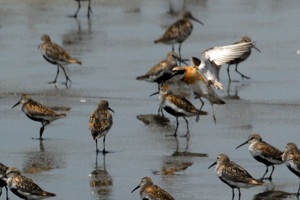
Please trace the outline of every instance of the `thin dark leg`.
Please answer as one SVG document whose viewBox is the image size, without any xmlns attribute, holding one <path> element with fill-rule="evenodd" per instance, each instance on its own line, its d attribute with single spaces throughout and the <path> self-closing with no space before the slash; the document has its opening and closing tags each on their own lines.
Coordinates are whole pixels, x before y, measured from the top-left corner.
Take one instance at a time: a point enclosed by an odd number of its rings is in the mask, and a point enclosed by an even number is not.
<svg viewBox="0 0 300 200">
<path fill-rule="evenodd" d="M 65 68 L 61 65 L 59 65 L 63 70 L 64 73 L 66 78 L 66 82 L 61 83 L 66 85 L 66 87 L 68 87 L 68 80 L 70 83 L 70 87 L 72 83 L 72 82 L 66 73 Z"/>
<path fill-rule="evenodd" d="M 187 133 L 184 135 L 180 137 L 188 137 L 189 135 L 189 128 L 188 121 L 183 115 L 183 118 L 186 122 L 187 129 Z"/>
<path fill-rule="evenodd" d="M 177 136 L 177 132 L 179 124 L 178 119 L 178 117 L 176 117 L 176 126 L 175 131 L 173 135 L 175 138 Z"/>
<path fill-rule="evenodd" d="M 250 77 L 246 76 L 240 72 L 239 72 L 237 68 L 238 68 L 238 64 L 236 64 L 235 71 L 239 74 L 241 75 L 242 79 L 247 78 L 245 79 L 250 79 Z"/>
<path fill-rule="evenodd" d="M 102 153 L 104 154 L 108 153 L 105 149 L 105 143 L 106 135 L 104 135 L 103 140 L 103 149 Z"/>
<path fill-rule="evenodd" d="M 6 191 L 6 200 L 9 200 L 8 193 L 8 187 L 7 186 L 5 187 Z"/>
<path fill-rule="evenodd" d="M 237 188 L 239 192 L 239 200 L 241 199 L 241 195 L 240 188 Z"/>
<path fill-rule="evenodd" d="M 181 64 L 181 43 L 179 43 L 178 52 L 180 60 L 179 61 L 179 67 Z"/>
<path fill-rule="evenodd" d="M 196 122 L 198 122 L 200 118 L 200 114 L 202 109 L 204 105 L 204 103 L 202 99 L 200 98 L 202 97 L 199 97 L 200 103 L 201 101 L 201 106 L 196 117 Z"/>
<path fill-rule="evenodd" d="M 265 176 L 268 172 L 268 166 L 266 164 L 266 170 L 264 174 L 261 179 L 264 179 Z"/>
<path fill-rule="evenodd" d="M 98 155 L 99 149 L 98 148 L 97 139 L 95 139 L 96 148 L 96 152 Z"/>
<path fill-rule="evenodd" d="M 234 192 L 234 188 L 232 188 L 232 200 L 234 200 L 235 193 Z"/>
<path fill-rule="evenodd" d="M 213 104 L 211 103 L 213 115 L 213 119 L 215 124 L 216 124 L 216 117 L 215 116 Z"/>
<path fill-rule="evenodd" d="M 81 7 L 80 0 L 77 0 L 78 4 L 78 7 L 74 15 L 72 16 L 75 18 L 77 18 L 77 15 Z"/>
<path fill-rule="evenodd" d="M 59 72 L 59 65 L 57 65 L 57 73 L 55 78 L 54 81 L 48 82 L 50 84 L 55 84 L 56 83 Z"/>
<path fill-rule="evenodd" d="M 172 44 L 172 52 L 174 52 L 174 44 Z"/>
<path fill-rule="evenodd" d="M 230 64 L 228 64 L 227 71 L 228 76 L 229 80 L 230 83 L 231 81 L 230 72 L 229 67 L 230 69 Z"/>
<path fill-rule="evenodd" d="M 42 137 L 44 130 L 44 124 L 40 129 L 40 135 L 39 140 L 43 140 Z"/>
<path fill-rule="evenodd" d="M 275 167 L 276 166 L 272 165 L 272 171 L 268 179 L 271 181 L 272 179 L 272 175 L 275 169 Z"/>
<path fill-rule="evenodd" d="M 90 17 L 90 13 L 92 13 L 91 4 L 91 0 L 89 0 L 88 7 L 88 12 L 87 15 L 89 19 Z"/>
</svg>

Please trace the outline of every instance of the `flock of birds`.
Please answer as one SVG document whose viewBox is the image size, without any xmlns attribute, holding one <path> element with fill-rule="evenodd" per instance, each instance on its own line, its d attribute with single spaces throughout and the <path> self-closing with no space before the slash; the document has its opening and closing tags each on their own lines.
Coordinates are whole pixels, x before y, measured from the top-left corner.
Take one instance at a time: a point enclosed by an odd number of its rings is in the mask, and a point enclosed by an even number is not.
<svg viewBox="0 0 300 200">
<path fill-rule="evenodd" d="M 160 105 L 157 113 L 164 115 L 163 110 L 176 117 L 176 126 L 174 134 L 172 136 L 176 137 L 179 124 L 178 118 L 182 116 L 186 123 L 187 131 L 184 137 L 189 137 L 189 130 L 187 117 L 196 116 L 196 121 L 200 121 L 200 115 L 207 115 L 207 112 L 202 111 L 204 103 L 203 98 L 207 100 L 212 106 L 212 114 L 214 122 L 216 123 L 213 104 L 221 105 L 226 103 L 216 94 L 215 89 L 222 91 L 223 87 L 219 77 L 219 72 L 222 65 L 227 64 L 227 71 L 230 82 L 231 80 L 229 69 L 231 65 L 235 65 L 235 70 L 243 78 L 249 79 L 249 77 L 238 71 L 238 65 L 249 57 L 253 48 L 260 52 L 253 41 L 249 37 L 245 36 L 239 41 L 231 45 L 210 48 L 203 51 L 200 59 L 192 57 L 190 66 L 181 66 L 181 62 L 186 64 L 186 60 L 181 58 L 181 45 L 191 34 L 193 29 L 193 25 L 190 20 L 193 20 L 203 25 L 201 21 L 197 19 L 188 11 L 183 11 L 176 22 L 168 27 L 162 37 L 154 41 L 154 43 L 172 44 L 172 51 L 167 54 L 166 59 L 162 61 L 149 70 L 146 74 L 137 77 L 136 79 L 158 84 L 158 90 Z M 251 155 L 259 162 L 265 164 L 266 170 L 261 179 L 255 179 L 242 167 L 230 160 L 226 154 L 220 154 L 217 159 L 209 168 L 216 165 L 216 171 L 220 180 L 232 188 L 232 199 L 234 199 L 235 194 L 233 189 L 237 188 L 239 193 L 239 200 L 241 196 L 240 188 L 247 188 L 262 185 L 264 179 L 272 180 L 272 175 L 275 169 L 274 165 L 278 165 L 284 163 L 294 174 L 300 178 L 300 151 L 295 143 L 288 143 L 283 152 L 263 141 L 259 134 L 254 133 L 250 135 L 246 141 L 237 147 L 238 148 L 248 143 Z M 16 195 L 22 199 L 40 199 L 57 196 L 53 193 L 45 191 L 30 179 L 21 174 L 19 170 L 13 167 L 8 167 L 0 163 L 0 188 L 5 186 L 8 200 L 8 188 Z M 98 105 L 96 110 L 91 113 L 88 125 L 92 136 L 95 141 L 96 147 L 96 152 L 109 153 L 105 148 L 105 140 L 106 136 L 113 124 L 113 119 L 110 111 L 114 112 L 109 106 L 108 100 L 101 100 Z M 22 110 L 29 119 L 42 123 L 37 140 L 43 140 L 43 134 L 45 127 L 55 120 L 66 117 L 66 113 L 58 113 L 52 109 L 34 100 L 27 94 L 23 94 L 20 99 L 12 108 L 22 103 Z M 41 37 L 42 42 L 38 47 L 44 57 L 48 62 L 57 66 L 57 72 L 54 81 L 48 82 L 55 85 L 60 69 L 63 70 L 66 80 L 63 84 L 70 88 L 72 83 L 64 68 L 65 65 L 74 63 L 82 65 L 80 61 L 70 56 L 68 52 L 58 45 L 51 41 L 50 37 L 46 34 Z M 133 192 L 140 187 L 140 197 L 144 200 L 173 200 L 174 198 L 167 192 L 158 186 L 148 177 L 144 177 L 138 186 L 131 191 Z M 192 96 L 199 99 L 201 104 L 198 110 L 188 99 Z M 97 141 L 97 140 L 103 137 L 103 150 L 99 151 Z M 91 7 L 91 0 L 84 0 L 88 2 L 88 9 L 87 16 L 89 17 L 92 12 Z M 81 5 L 80 0 L 76 0 L 78 3 L 78 8 L 73 17 L 77 17 Z M 264 178 L 268 172 L 269 165 L 273 168 L 268 178 Z M 174 51 L 174 45 L 179 43 L 178 54 Z M 297 193 L 297 197 L 299 196 L 300 188 L 300 184 Z"/>
</svg>

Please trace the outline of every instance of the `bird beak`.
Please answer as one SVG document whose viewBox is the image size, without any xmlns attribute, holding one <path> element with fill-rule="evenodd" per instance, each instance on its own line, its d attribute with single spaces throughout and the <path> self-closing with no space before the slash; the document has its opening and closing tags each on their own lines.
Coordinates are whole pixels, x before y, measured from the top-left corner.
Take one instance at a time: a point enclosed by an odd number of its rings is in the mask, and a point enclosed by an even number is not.
<svg viewBox="0 0 300 200">
<path fill-rule="evenodd" d="M 133 193 L 136 189 L 140 188 L 140 185 L 139 185 L 130 192 Z"/>
<path fill-rule="evenodd" d="M 217 161 L 215 162 L 211 165 L 207 168 L 209 169 L 213 166 L 217 164 Z"/>
<path fill-rule="evenodd" d="M 199 66 L 201 63 L 200 59 L 199 59 L 196 57 L 191 57 L 191 61 L 194 66 Z"/>
<path fill-rule="evenodd" d="M 113 109 L 112 111 L 112 109 L 108 107 L 108 109 L 114 113 L 115 113 Z"/>
<path fill-rule="evenodd" d="M 12 109 L 21 103 L 21 100 L 17 102 L 12 108 Z"/>
<path fill-rule="evenodd" d="M 190 18 L 195 21 L 201 24 L 202 25 L 204 25 L 203 22 L 202 22 L 194 17 L 192 15 Z"/>
<path fill-rule="evenodd" d="M 248 143 L 248 140 L 238 146 L 235 148 L 237 149 L 242 146 Z"/>
<path fill-rule="evenodd" d="M 159 91 L 158 91 L 154 93 L 149 96 L 149 97 L 159 94 Z"/>
<path fill-rule="evenodd" d="M 257 47 L 253 46 L 253 48 L 257 50 L 259 52 L 261 52 Z"/>
</svg>

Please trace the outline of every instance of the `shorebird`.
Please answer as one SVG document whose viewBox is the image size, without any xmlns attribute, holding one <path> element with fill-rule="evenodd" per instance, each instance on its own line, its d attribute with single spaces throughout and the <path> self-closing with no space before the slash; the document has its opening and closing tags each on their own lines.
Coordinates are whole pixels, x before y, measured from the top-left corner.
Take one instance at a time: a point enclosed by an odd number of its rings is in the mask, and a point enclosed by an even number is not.
<svg viewBox="0 0 300 200">
<path fill-rule="evenodd" d="M 62 113 L 56 113 L 55 111 L 48 107 L 40 103 L 33 100 L 30 95 L 26 94 L 22 94 L 21 98 L 12 108 L 12 109 L 17 106 L 17 105 L 22 104 L 22 110 L 26 115 L 29 118 L 34 121 L 36 121 L 41 122 L 42 126 L 40 129 L 40 135 L 39 140 L 43 140 L 42 136 L 44 131 L 45 126 L 47 126 L 51 122 L 61 118 L 66 117 L 66 114 Z"/>
<path fill-rule="evenodd" d="M 215 104 L 222 105 L 226 103 L 219 97 L 211 86 L 210 82 L 199 72 L 197 67 L 195 66 L 182 66 L 173 68 L 174 75 L 172 76 L 177 76 L 181 77 L 181 81 L 190 87 L 191 89 L 200 100 L 201 102 L 201 106 L 199 110 L 200 112 L 204 104 L 204 103 L 202 99 L 201 100 L 202 97 L 208 100 L 212 106 L 212 110 L 214 123 L 216 123 L 216 119 L 213 106 Z M 199 119 L 199 114 L 196 119 L 197 122 Z"/>
<path fill-rule="evenodd" d="M 145 75 L 139 76 L 135 79 L 138 80 L 143 80 L 151 83 L 155 82 L 159 85 L 167 80 L 169 80 L 172 74 L 172 69 L 177 66 L 178 66 L 177 61 L 179 61 L 180 60 L 176 52 L 169 52 L 166 57 L 167 58 L 163 60 L 151 68 Z"/>
<path fill-rule="evenodd" d="M 115 112 L 109 107 L 109 103 L 105 100 L 101 100 L 98 104 L 98 105 L 97 109 L 93 112 L 91 114 L 89 120 L 89 129 L 94 140 L 95 140 L 96 146 L 96 153 L 100 152 L 98 148 L 97 141 L 99 138 L 103 137 L 103 148 L 102 153 L 105 154 L 109 152 L 105 150 L 105 141 L 106 135 L 109 131 L 112 126 L 113 122 L 113 119 L 111 114 L 109 111 Z"/>
<path fill-rule="evenodd" d="M 136 189 L 141 188 L 140 191 L 140 196 L 142 200 L 174 200 L 174 198 L 167 192 L 158 186 L 153 184 L 153 183 L 152 179 L 148 177 L 144 177 L 143 179 L 142 177 L 140 184 L 135 188 L 131 191 L 131 193 L 135 191 Z"/>
<path fill-rule="evenodd" d="M 74 15 L 72 16 L 75 18 L 77 18 L 77 15 L 81 7 L 81 3 L 79 2 L 84 1 L 88 1 L 88 6 L 87 17 L 90 18 L 90 13 L 92 13 L 91 4 L 91 0 L 74 0 L 78 3 L 78 7 Z"/>
<path fill-rule="evenodd" d="M 282 154 L 282 159 L 290 171 L 294 173 L 294 174 L 300 178 L 300 151 L 295 143 L 288 143 L 285 148 L 283 155 Z M 300 184 L 299 182 L 299 187 L 296 195 L 299 197 L 300 188 Z"/>
<path fill-rule="evenodd" d="M 59 69 L 60 67 L 63 71 L 67 81 L 62 83 L 66 85 L 67 88 L 68 86 L 68 82 L 70 82 L 70 86 L 72 82 L 66 73 L 64 66 L 68 64 L 75 63 L 80 65 L 83 63 L 82 62 L 76 59 L 71 57 L 68 52 L 61 47 L 55 43 L 51 41 L 49 35 L 45 34 L 41 37 L 42 42 L 38 47 L 42 54 L 45 59 L 46 60 L 52 64 L 57 65 L 57 73 L 55 78 L 54 81 L 48 83 L 51 84 L 55 84 L 59 73 Z"/>
<path fill-rule="evenodd" d="M 253 48 L 257 50 L 259 52 L 261 52 L 255 45 L 254 43 L 251 48 L 249 48 L 247 52 L 244 53 L 244 54 L 237 58 L 226 63 L 228 64 L 227 70 L 229 81 L 230 83 L 231 79 L 229 70 L 230 66 L 231 65 L 235 64 L 235 71 L 239 74 L 240 74 L 242 78 L 250 79 L 250 77 L 246 76 L 240 72 L 238 70 L 238 64 L 246 60 L 251 54 L 251 49 Z M 240 41 L 239 41 L 233 44 L 235 44 L 248 43 L 253 41 L 247 36 L 243 36 Z"/>
<path fill-rule="evenodd" d="M 187 129 L 187 133 L 183 136 L 186 137 L 189 135 L 189 130 L 188 121 L 186 117 L 198 116 L 199 114 L 204 115 L 208 114 L 206 113 L 208 112 L 198 110 L 185 98 L 174 95 L 170 89 L 168 85 L 164 84 L 160 89 L 159 99 L 160 101 L 160 107 L 176 118 L 176 126 L 175 131 L 173 136 L 176 137 L 177 135 L 177 130 L 179 125 L 178 118 L 179 117 L 183 117 L 186 123 Z"/>
<path fill-rule="evenodd" d="M 179 58 L 181 58 L 181 45 L 191 34 L 193 29 L 193 25 L 190 20 L 191 19 L 203 25 L 203 23 L 194 17 L 192 16 L 191 12 L 185 10 L 180 13 L 179 18 L 177 21 L 168 27 L 162 37 L 161 37 L 153 42 L 155 43 L 172 44 L 172 51 L 174 51 L 174 45 L 175 43 L 179 43 L 178 51 L 179 55 Z"/>
<path fill-rule="evenodd" d="M 267 179 L 272 180 L 272 175 L 275 169 L 275 165 L 279 165 L 283 163 L 282 158 L 282 153 L 281 151 L 262 140 L 261 136 L 256 133 L 254 133 L 249 135 L 248 140 L 247 140 L 236 148 L 237 149 L 242 146 L 248 143 L 249 143 L 249 150 L 253 158 L 254 158 L 259 162 L 265 164 L 266 168 L 266 170 L 264 174 L 261 179 L 264 179 L 265 176 L 268 172 L 268 167 L 272 165 L 272 171 L 270 175 Z"/>
<path fill-rule="evenodd" d="M 224 154 L 220 154 L 217 158 L 217 161 L 212 164 L 208 169 L 215 165 L 217 165 L 215 169 L 217 173 L 220 180 L 225 183 L 230 187 L 232 188 L 232 200 L 233 200 L 235 195 L 234 190 L 234 188 L 237 188 L 239 192 L 239 198 L 240 200 L 241 196 L 240 188 L 248 188 L 261 185 L 265 183 L 260 180 L 257 180 L 252 177 L 246 170 L 232 161 L 231 162 L 228 156 Z"/>
<path fill-rule="evenodd" d="M 0 197 L 2 194 L 2 188 L 5 187 L 6 189 L 6 198 L 7 200 L 9 199 L 8 196 L 8 190 L 6 182 L 6 178 L 1 179 L 3 178 L 1 178 L 0 181 Z M 2 176 L 5 176 L 6 172 L 8 168 L 8 167 L 1 163 L 0 164 L 0 177 L 4 177 Z"/>
<path fill-rule="evenodd" d="M 5 175 L 7 179 L 6 181 L 7 185 L 13 193 L 22 199 L 32 200 L 43 199 L 56 196 L 54 193 L 52 193 L 45 191 L 30 179 L 22 175 L 21 174 L 19 170 L 13 167 L 9 167 Z"/>
<path fill-rule="evenodd" d="M 241 43 L 230 45 L 224 46 L 214 47 L 207 49 L 202 52 L 200 60 L 200 64 L 198 67 L 199 70 L 204 77 L 213 84 L 216 89 L 223 89 L 221 82 L 220 84 L 219 71 L 222 65 L 229 62 L 241 57 L 243 55 L 250 50 L 255 44 L 255 42 L 243 42 L 245 43 Z"/>
</svg>

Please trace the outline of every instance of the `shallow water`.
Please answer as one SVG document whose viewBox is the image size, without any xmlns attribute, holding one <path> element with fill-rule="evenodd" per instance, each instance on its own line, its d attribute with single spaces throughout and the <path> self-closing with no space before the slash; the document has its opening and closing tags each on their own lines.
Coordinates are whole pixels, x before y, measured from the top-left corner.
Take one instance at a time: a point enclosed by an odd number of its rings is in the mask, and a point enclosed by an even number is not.
<svg viewBox="0 0 300 200">
<path fill-rule="evenodd" d="M 292 141 L 299 144 L 300 82 L 299 78 L 298 29 L 300 2 L 290 0 L 286 1 L 270 0 L 264 1 L 230 0 L 225 2 L 198 0 L 186 0 L 185 8 L 191 10 L 195 17 L 204 22 L 204 26 L 195 23 L 192 35 L 182 46 L 183 57 L 199 56 L 202 51 L 213 46 L 227 45 L 239 40 L 241 36 L 247 35 L 257 42 L 257 46 L 262 52 L 253 51 L 249 59 L 239 66 L 239 70 L 250 76 L 251 80 L 242 80 L 231 67 L 232 78 L 240 81 L 229 84 L 225 65 L 221 71 L 221 80 L 225 90 L 217 92 L 228 103 L 223 106 L 215 106 L 217 125 L 212 122 L 210 105 L 206 103 L 204 109 L 209 112 L 209 116 L 203 116 L 197 124 L 193 118 L 189 120 L 191 139 L 164 137 L 173 133 L 175 126 L 175 119 L 168 115 L 167 125 L 158 123 L 155 119 L 158 107 L 157 97 L 148 97 L 158 87 L 154 84 L 136 81 L 135 77 L 144 73 L 163 58 L 172 47 L 164 45 L 154 45 L 153 40 L 159 37 L 164 31 L 163 27 L 175 21 L 177 17 L 168 14 L 170 1 L 175 12 L 183 8 L 183 1 L 110 0 L 92 1 L 93 13 L 89 21 L 86 17 L 86 3 L 83 3 L 77 20 L 67 16 L 73 14 L 77 7 L 76 2 L 69 0 L 35 1 L 1 0 L 0 5 L 0 56 L 2 72 L 0 76 L 1 87 L 0 113 L 1 138 L 0 142 L 1 162 L 7 165 L 16 167 L 46 190 L 58 194 L 54 199 L 139 199 L 138 191 L 131 194 L 131 190 L 138 185 L 142 177 L 150 176 L 156 184 L 168 191 L 176 199 L 231 199 L 231 189 L 218 179 L 214 169 L 207 169 L 215 160 L 218 153 L 227 153 L 231 159 L 247 169 L 256 178 L 261 177 L 266 167 L 253 159 L 247 149 L 247 145 L 235 151 L 235 147 L 245 141 L 250 133 L 257 132 L 269 143 L 282 150 L 288 142 Z M 83 66 L 69 65 L 67 71 L 73 83 L 69 90 L 60 84 L 55 87 L 46 83 L 53 80 L 56 72 L 56 67 L 45 62 L 37 48 L 43 33 L 49 34 L 53 41 L 61 45 L 77 58 L 82 60 Z M 21 112 L 21 107 L 11 108 L 19 99 L 22 92 L 32 94 L 33 98 L 49 106 L 72 107 L 65 118 L 54 122 L 45 129 L 43 142 L 30 139 L 38 136 L 40 124 L 30 120 Z M 95 173 L 95 144 L 90 135 L 87 124 L 90 113 L 102 98 L 107 99 L 115 113 L 113 114 L 114 124 L 106 138 L 106 149 L 115 152 L 108 154 L 104 158 L 102 154 L 98 155 L 97 171 Z M 272 183 L 266 181 L 265 186 L 242 190 L 242 199 L 267 199 L 266 195 L 279 199 L 297 199 L 289 193 L 296 193 L 300 180 L 284 166 L 276 166 Z M 170 174 L 161 169 L 174 167 L 187 169 Z M 180 120 L 179 135 L 185 134 L 184 120 Z M 64 76 L 60 74 L 58 82 L 64 81 Z M 17 199 L 11 192 L 10 199 Z M 102 149 L 102 139 L 98 144 Z M 194 100 L 195 106 L 200 103 Z"/>
</svg>

